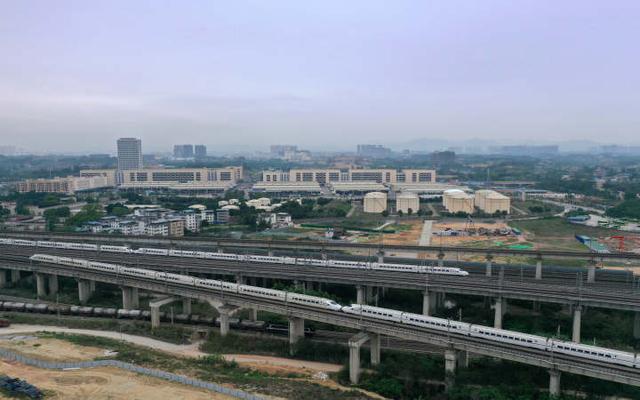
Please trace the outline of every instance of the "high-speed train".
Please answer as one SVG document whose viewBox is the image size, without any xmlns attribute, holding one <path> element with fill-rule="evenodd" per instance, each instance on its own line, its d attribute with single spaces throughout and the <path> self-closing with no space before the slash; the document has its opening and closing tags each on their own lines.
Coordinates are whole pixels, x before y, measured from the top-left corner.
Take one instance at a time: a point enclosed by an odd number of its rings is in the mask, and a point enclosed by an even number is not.
<svg viewBox="0 0 640 400">
<path fill-rule="evenodd" d="M 622 365 L 640 369 L 640 357 L 632 353 L 552 339 L 540 336 L 510 331 L 445 319 L 372 306 L 352 304 L 345 307 L 330 299 L 259 287 L 168 273 L 77 259 L 40 254 L 36 254 L 29 258 L 34 261 L 65 265 L 77 268 L 84 268 L 169 282 L 199 287 L 204 287 L 225 292 L 241 293 L 246 295 L 302 305 L 357 315 L 364 318 L 388 321 L 461 335 L 468 336 L 556 353 L 565 354 L 602 362 Z"/>
<path fill-rule="evenodd" d="M 22 246 L 76 250 L 89 250 L 116 253 L 154 255 L 159 256 L 182 257 L 230 261 L 239 261 L 276 264 L 301 265 L 324 267 L 390 271 L 417 273 L 422 273 L 463 276 L 468 276 L 468 272 L 455 267 L 444 267 L 389 263 L 384 263 L 338 260 L 327 260 L 311 258 L 302 258 L 282 256 L 247 255 L 240 254 L 154 248 L 139 248 L 135 250 L 125 246 L 102 245 L 82 243 L 46 241 L 36 241 L 20 239 L 0 238 L 0 244 Z"/>
</svg>

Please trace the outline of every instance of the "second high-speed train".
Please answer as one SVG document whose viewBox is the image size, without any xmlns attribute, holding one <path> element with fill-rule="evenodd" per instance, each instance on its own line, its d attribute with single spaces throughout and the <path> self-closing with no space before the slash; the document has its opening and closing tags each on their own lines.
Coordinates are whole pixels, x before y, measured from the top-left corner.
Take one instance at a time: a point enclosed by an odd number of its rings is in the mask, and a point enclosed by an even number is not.
<svg viewBox="0 0 640 400">
<path fill-rule="evenodd" d="M 48 241 L 36 241 L 20 239 L 0 238 L 0 244 L 33 247 L 89 251 L 98 251 L 114 253 L 135 254 L 175 257 L 181 257 L 230 261 L 265 263 L 276 264 L 303 265 L 323 267 L 389 271 L 462 276 L 468 276 L 468 272 L 455 267 L 444 267 L 406 264 L 369 262 L 340 260 L 327 260 L 315 258 L 303 258 L 283 256 L 272 256 L 198 251 L 157 248 L 139 248 L 134 250 L 127 246 L 102 245 L 83 243 Z"/>
</svg>

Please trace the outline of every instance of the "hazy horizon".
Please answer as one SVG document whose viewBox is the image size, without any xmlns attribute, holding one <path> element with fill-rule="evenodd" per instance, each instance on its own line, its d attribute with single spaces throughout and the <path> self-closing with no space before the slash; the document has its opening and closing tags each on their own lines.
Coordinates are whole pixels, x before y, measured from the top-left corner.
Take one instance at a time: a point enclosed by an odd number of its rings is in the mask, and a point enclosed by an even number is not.
<svg viewBox="0 0 640 400">
<path fill-rule="evenodd" d="M 4 3 L 0 23 L 0 145 L 11 145 L 36 151 L 113 153 L 117 137 L 141 137 L 145 152 L 169 151 L 175 143 L 204 143 L 212 150 L 265 148 L 270 144 L 289 143 L 312 149 L 354 149 L 357 143 L 403 144 L 422 139 L 461 141 L 468 139 L 536 144 L 576 141 L 640 145 L 638 130 L 640 123 L 640 58 L 631 39 L 640 37 L 640 2 L 625 0 L 610 3 L 591 1 L 437 1 L 269 2 L 247 1 L 230 2 L 190 1 L 186 2 L 60 1 L 53 3 L 28 0 Z"/>
</svg>

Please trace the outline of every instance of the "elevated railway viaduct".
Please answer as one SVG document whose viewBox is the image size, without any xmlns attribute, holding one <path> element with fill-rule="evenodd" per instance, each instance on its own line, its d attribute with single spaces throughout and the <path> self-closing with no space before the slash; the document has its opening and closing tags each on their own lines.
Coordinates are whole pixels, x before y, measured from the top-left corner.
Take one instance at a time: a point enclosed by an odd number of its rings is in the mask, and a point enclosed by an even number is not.
<svg viewBox="0 0 640 400">
<path fill-rule="evenodd" d="M 380 361 L 380 336 L 386 336 L 444 347 L 446 376 L 452 379 L 461 353 L 470 353 L 499 358 L 546 368 L 550 375 L 549 393 L 557 396 L 560 392 L 560 372 L 567 372 L 636 386 L 640 386 L 640 371 L 634 368 L 582 358 L 576 356 L 551 353 L 546 351 L 448 332 L 438 331 L 324 309 L 289 303 L 237 293 L 224 292 L 211 289 L 135 276 L 125 276 L 110 272 L 74 268 L 56 264 L 36 263 L 15 258 L 2 263 L 11 263 L 10 268 L 17 271 L 29 271 L 38 277 L 63 276 L 74 278 L 78 281 L 81 292 L 90 290 L 90 282 L 98 281 L 120 286 L 125 291 L 142 290 L 208 302 L 217 308 L 221 321 L 221 334 L 226 335 L 229 328 L 229 316 L 236 308 L 252 308 L 288 316 L 290 323 L 290 343 L 295 344 L 304 334 L 304 320 L 311 320 L 354 329 L 359 332 L 349 340 L 350 356 L 350 377 L 353 382 L 357 382 L 359 377 L 360 347 L 370 341 L 372 365 Z"/>
</svg>

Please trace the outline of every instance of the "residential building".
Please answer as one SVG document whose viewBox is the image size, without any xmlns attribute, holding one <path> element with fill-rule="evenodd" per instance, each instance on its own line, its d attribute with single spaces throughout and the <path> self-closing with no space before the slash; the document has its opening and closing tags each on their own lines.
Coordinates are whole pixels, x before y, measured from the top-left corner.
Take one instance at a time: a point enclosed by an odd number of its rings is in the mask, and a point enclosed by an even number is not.
<svg viewBox="0 0 640 400">
<path fill-rule="evenodd" d="M 283 212 L 278 213 L 263 213 L 258 215 L 258 223 L 263 222 L 267 223 L 270 227 L 275 228 L 280 228 L 293 226 L 292 218 L 290 214 Z"/>
<path fill-rule="evenodd" d="M 195 145 L 195 158 L 203 158 L 207 157 L 207 147 L 204 145 Z"/>
<path fill-rule="evenodd" d="M 116 186 L 116 169 L 86 169 L 84 170 L 80 170 L 80 177 L 88 178 L 95 177 L 102 177 L 106 178 L 106 182 L 109 187 Z"/>
<path fill-rule="evenodd" d="M 216 223 L 219 224 L 225 224 L 229 223 L 230 219 L 230 211 L 227 209 L 219 209 L 215 211 L 216 213 Z"/>
<path fill-rule="evenodd" d="M 381 145 L 359 144 L 357 147 L 357 153 L 359 156 L 371 158 L 381 158 L 388 157 L 392 155 L 392 150 Z"/>
<path fill-rule="evenodd" d="M 48 179 L 29 179 L 17 183 L 16 190 L 21 193 L 29 192 L 52 193 L 73 194 L 79 191 L 87 191 L 105 188 L 110 186 L 108 182 L 108 178 L 103 176 L 81 177 L 67 176 L 69 177 L 59 177 Z"/>
<path fill-rule="evenodd" d="M 198 232 L 200 229 L 201 217 L 201 213 L 197 212 L 193 210 L 186 210 L 182 212 L 182 217 L 184 218 L 185 228 L 192 232 Z"/>
<path fill-rule="evenodd" d="M 330 168 L 328 169 L 292 169 L 287 172 L 280 170 L 266 170 L 262 172 L 262 183 L 279 183 L 283 182 L 302 183 L 306 183 L 315 182 L 322 185 L 334 182 L 373 182 L 389 184 L 404 183 L 435 183 L 436 179 L 436 171 L 431 169 L 405 169 L 401 170 L 389 169 L 373 169 L 351 168 L 344 169 Z"/>
<path fill-rule="evenodd" d="M 224 168 L 151 168 L 134 170 L 130 170 L 123 173 L 121 188 L 142 189 L 148 188 L 158 189 L 223 191 L 233 186 L 241 179 L 243 172 L 241 167 L 228 167 Z"/>
<path fill-rule="evenodd" d="M 194 157 L 194 146 L 191 144 L 184 144 L 180 145 L 174 145 L 173 154 L 175 158 L 185 159 Z"/>
<path fill-rule="evenodd" d="M 139 169 L 143 168 L 143 162 L 141 146 L 141 140 L 136 138 L 120 138 L 117 142 L 118 170 L 122 171 Z"/>
</svg>

